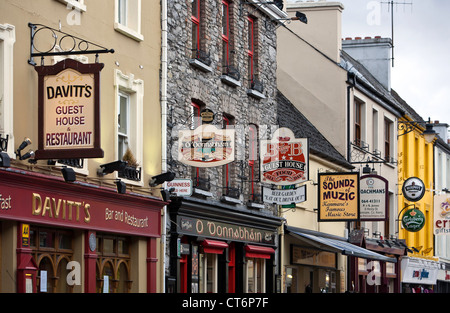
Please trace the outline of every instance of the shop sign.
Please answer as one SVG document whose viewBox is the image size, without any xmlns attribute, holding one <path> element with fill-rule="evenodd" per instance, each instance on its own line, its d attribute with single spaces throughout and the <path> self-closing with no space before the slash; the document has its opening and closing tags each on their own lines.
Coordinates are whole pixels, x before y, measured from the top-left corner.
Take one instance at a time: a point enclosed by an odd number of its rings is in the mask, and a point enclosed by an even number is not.
<svg viewBox="0 0 450 313">
<path fill-rule="evenodd" d="M 439 271 L 439 263 L 437 262 L 419 258 L 404 258 L 401 263 L 402 283 L 408 283 L 430 285 L 435 285 L 436 283 Z"/>
<path fill-rule="evenodd" d="M 337 221 L 355 221 L 359 220 L 360 204 L 360 179 L 358 171 L 353 173 L 318 173 L 318 207 L 319 211 L 318 218 L 319 221 L 328 221 L 332 222 Z"/>
<path fill-rule="evenodd" d="M 422 199 L 425 193 L 425 186 L 422 180 L 416 177 L 409 177 L 404 183 L 402 188 L 403 196 L 408 200 L 414 202 L 416 202 Z"/>
<path fill-rule="evenodd" d="M 150 210 L 146 201 L 136 202 L 129 198 L 125 200 L 119 199 L 109 196 L 104 196 L 102 200 L 97 194 L 92 196 L 82 192 L 56 191 L 49 190 L 48 186 L 31 186 L 15 187 L 3 182 L 0 186 L 0 194 L 8 194 L 10 206 L 9 210 L 0 210 L 0 219 L 19 220 L 30 224 L 34 223 L 54 226 L 106 231 L 147 236 L 159 236 L 160 232 L 159 226 L 160 222 L 160 210 Z M 21 238 L 27 238 L 24 234 Z"/>
<path fill-rule="evenodd" d="M 287 205 L 301 203 L 306 201 L 306 184 L 298 188 L 286 189 L 273 189 L 265 187 L 263 189 L 263 202 L 280 205 Z"/>
<path fill-rule="evenodd" d="M 404 214 L 402 218 L 402 225 L 405 229 L 406 230 L 410 232 L 417 232 L 421 230 L 424 227 L 425 223 L 425 216 L 419 209 L 413 208 L 414 209 L 407 210 Z"/>
<path fill-rule="evenodd" d="M 271 140 L 261 140 L 261 182 L 277 185 L 293 185 L 307 181 L 309 176 L 308 167 L 309 169 L 309 147 L 307 138 L 298 139 L 290 129 L 286 128 L 278 128 L 275 132 Z"/>
<path fill-rule="evenodd" d="M 235 225 L 216 221 L 178 216 L 177 220 L 178 226 L 178 232 L 184 234 L 226 240 L 257 243 L 275 245 L 276 232 L 272 231 L 255 228 L 242 225 Z"/>
<path fill-rule="evenodd" d="M 382 221 L 386 220 L 387 216 L 388 192 L 388 181 L 382 177 L 377 175 L 367 175 L 361 177 L 360 186 L 360 221 Z"/>
<path fill-rule="evenodd" d="M 207 124 L 202 124 L 194 130 L 182 130 L 179 132 L 178 149 L 178 160 L 184 164 L 196 167 L 215 167 L 227 164 L 234 161 L 235 147 L 235 130 L 227 128 L 225 129 L 219 129 L 213 125 Z"/>
<path fill-rule="evenodd" d="M 434 198 L 434 235 L 441 235 L 450 234 L 450 198 L 446 195 L 436 195 Z"/>
<path fill-rule="evenodd" d="M 179 197 L 186 196 L 191 196 L 193 191 L 193 184 L 191 179 L 173 179 L 173 180 L 169 182 L 165 182 L 165 184 L 164 189 L 168 190 L 172 190 L 170 192 L 175 195 Z"/>
<path fill-rule="evenodd" d="M 66 59 L 52 66 L 38 66 L 34 68 L 38 73 L 38 149 L 35 153 L 37 159 L 98 158 L 102 158 L 104 153 L 100 146 L 100 72 L 104 65 L 99 63 L 89 64 L 84 64 L 71 59 Z"/>
</svg>

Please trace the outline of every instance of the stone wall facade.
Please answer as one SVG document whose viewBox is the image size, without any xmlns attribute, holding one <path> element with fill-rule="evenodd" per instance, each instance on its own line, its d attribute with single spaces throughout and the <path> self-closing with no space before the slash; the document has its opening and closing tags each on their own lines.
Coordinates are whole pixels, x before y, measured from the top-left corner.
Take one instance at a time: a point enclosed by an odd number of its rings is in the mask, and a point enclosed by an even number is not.
<svg viewBox="0 0 450 313">
<path fill-rule="evenodd" d="M 200 49 L 209 54 L 210 63 L 194 59 L 192 39 L 192 0 L 168 0 L 168 7 L 168 107 L 169 111 L 168 124 L 168 170 L 175 172 L 178 177 L 195 179 L 197 175 L 207 180 L 207 185 L 198 187 L 209 191 L 211 200 L 220 200 L 223 195 L 230 191 L 229 195 L 240 200 L 244 208 L 250 199 L 258 202 L 261 198 L 252 199 L 249 174 L 249 124 L 257 125 L 260 138 L 267 138 L 277 121 L 276 114 L 276 22 L 272 21 L 255 6 L 238 0 L 229 1 L 230 20 L 229 51 L 229 60 L 228 64 L 239 71 L 239 78 L 224 74 L 222 51 L 222 0 L 209 0 L 201 1 Z M 177 161 L 177 142 L 179 129 L 193 129 L 192 108 L 193 102 L 200 106 L 212 110 L 215 114 L 214 125 L 222 128 L 223 116 L 229 117 L 236 131 L 236 148 L 235 161 L 228 166 L 229 176 L 228 185 L 230 189 L 225 188 L 225 166 L 197 169 L 185 165 Z M 263 85 L 263 90 L 252 90 L 248 70 L 248 16 L 252 17 L 255 25 L 254 30 L 255 44 L 254 57 L 257 61 L 254 67 L 254 72 Z M 261 205 L 258 210 L 274 214 L 274 206 Z M 255 177 L 257 189 L 254 193 L 261 194 L 258 169 Z"/>
</svg>

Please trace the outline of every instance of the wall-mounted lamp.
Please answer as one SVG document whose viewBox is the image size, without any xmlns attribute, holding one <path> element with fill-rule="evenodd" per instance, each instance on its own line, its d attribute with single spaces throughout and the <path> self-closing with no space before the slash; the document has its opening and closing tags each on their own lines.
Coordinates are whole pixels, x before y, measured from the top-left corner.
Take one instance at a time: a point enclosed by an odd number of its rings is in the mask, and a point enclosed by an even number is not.
<svg viewBox="0 0 450 313">
<path fill-rule="evenodd" d="M 289 21 L 299 21 L 306 24 L 308 23 L 307 17 L 304 13 L 297 11 L 296 12 L 294 17 L 279 19 L 275 19 L 278 21 L 288 20 Z"/>
<path fill-rule="evenodd" d="M 72 168 L 64 167 L 61 170 L 63 176 L 65 181 L 68 182 L 74 182 L 76 180 L 76 176 L 75 172 Z"/>
<path fill-rule="evenodd" d="M 124 170 L 128 163 L 129 162 L 119 160 L 113 162 L 101 165 L 100 164 L 100 169 L 98 169 L 97 173 L 99 176 L 103 176 L 107 174 L 113 173 L 115 171 L 120 171 Z"/>
<path fill-rule="evenodd" d="M 25 138 L 24 140 L 16 151 L 15 153 L 17 157 L 21 160 L 25 160 L 34 157 L 34 151 L 31 150 L 23 155 L 21 154 L 23 149 L 32 143 L 32 142 L 29 138 Z"/>
<path fill-rule="evenodd" d="M 10 159 L 9 155 L 5 152 L 0 152 L 0 167 L 10 167 Z"/>
<path fill-rule="evenodd" d="M 428 122 L 422 121 L 398 121 L 398 137 L 405 135 L 417 129 L 418 129 L 419 125 L 421 125 L 425 124 L 426 129 L 422 134 L 424 137 L 427 143 L 431 143 L 435 139 L 437 134 L 433 128 L 433 124 L 432 124 L 430 119 L 429 118 Z"/>
<path fill-rule="evenodd" d="M 122 181 L 120 179 L 115 181 L 117 189 L 117 192 L 120 194 L 125 194 L 126 192 L 126 183 Z"/>
<path fill-rule="evenodd" d="M 175 177 L 175 173 L 171 172 L 165 172 L 167 173 L 160 174 L 152 177 L 149 182 L 150 187 L 154 187 L 158 185 L 162 184 L 167 181 L 172 181 Z"/>
<path fill-rule="evenodd" d="M 171 193 L 176 189 L 174 188 L 170 188 L 169 190 L 165 189 L 163 189 L 162 188 L 161 193 L 163 200 L 163 201 L 167 202 L 170 198 Z"/>
</svg>

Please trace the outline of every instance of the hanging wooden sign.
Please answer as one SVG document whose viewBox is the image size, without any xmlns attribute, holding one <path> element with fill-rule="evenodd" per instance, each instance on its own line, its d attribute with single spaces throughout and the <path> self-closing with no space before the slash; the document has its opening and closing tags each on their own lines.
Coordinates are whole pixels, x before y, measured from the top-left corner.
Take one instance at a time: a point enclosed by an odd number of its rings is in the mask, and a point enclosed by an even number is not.
<svg viewBox="0 0 450 313">
<path fill-rule="evenodd" d="M 85 158 L 102 158 L 104 154 L 100 146 L 100 72 L 104 65 L 99 63 L 89 64 L 84 64 L 72 59 L 66 59 L 52 66 L 40 66 L 34 67 L 38 74 L 38 149 L 35 153 L 36 159 L 62 159 Z"/>
<path fill-rule="evenodd" d="M 309 154 L 308 138 L 297 139 L 291 129 L 285 128 L 278 128 L 275 132 L 271 140 L 261 140 L 261 182 L 277 185 L 293 185 L 304 182 L 308 180 Z"/>
</svg>

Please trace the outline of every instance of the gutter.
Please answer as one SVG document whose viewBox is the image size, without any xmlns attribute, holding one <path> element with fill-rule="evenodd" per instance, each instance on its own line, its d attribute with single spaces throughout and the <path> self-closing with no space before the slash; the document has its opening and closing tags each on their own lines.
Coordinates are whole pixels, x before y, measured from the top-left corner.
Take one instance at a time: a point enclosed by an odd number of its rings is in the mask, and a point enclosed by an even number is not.
<svg viewBox="0 0 450 313">
<path fill-rule="evenodd" d="M 167 98 L 167 53 L 168 49 L 167 44 L 167 0 L 161 0 L 161 84 L 161 150 L 161 167 L 164 174 L 167 170 Z M 160 256 L 163 260 L 161 273 L 162 277 L 161 288 L 163 293 L 165 293 L 166 285 L 165 287 L 166 277 L 165 273 L 167 261 L 166 252 L 166 239 L 167 233 L 166 229 L 167 219 L 167 204 L 163 208 L 163 217 L 161 235 L 161 252 Z"/>
</svg>

